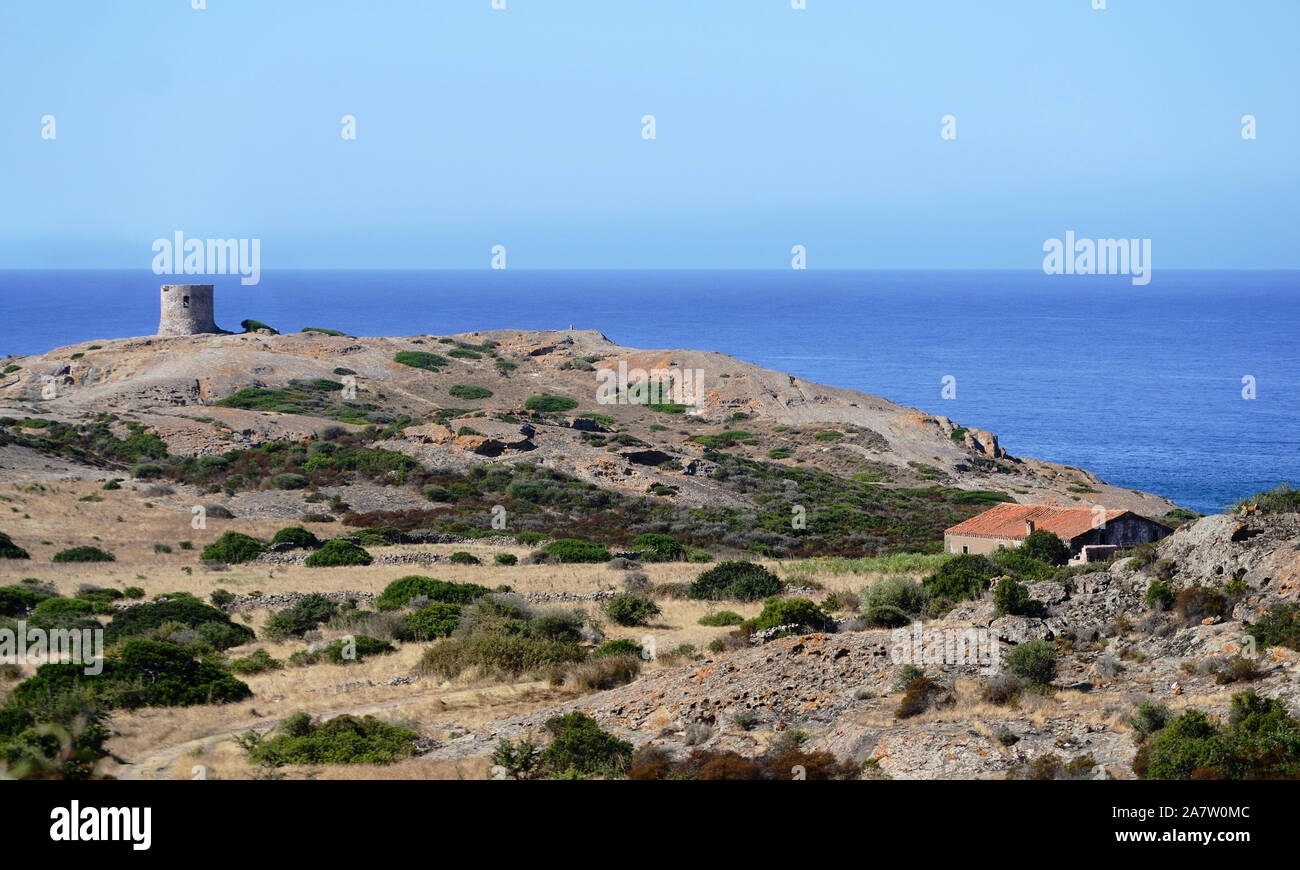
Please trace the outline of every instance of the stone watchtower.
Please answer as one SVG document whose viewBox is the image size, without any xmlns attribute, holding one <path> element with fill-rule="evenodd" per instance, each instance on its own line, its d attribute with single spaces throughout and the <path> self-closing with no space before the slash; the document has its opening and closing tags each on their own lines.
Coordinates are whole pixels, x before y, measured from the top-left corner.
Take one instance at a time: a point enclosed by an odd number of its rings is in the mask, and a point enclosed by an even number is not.
<svg viewBox="0 0 1300 870">
<path fill-rule="evenodd" d="M 161 315 L 157 334 L 161 336 L 176 336 L 223 332 L 216 325 L 214 319 L 213 285 L 196 285 L 164 284 L 161 288 Z"/>
</svg>

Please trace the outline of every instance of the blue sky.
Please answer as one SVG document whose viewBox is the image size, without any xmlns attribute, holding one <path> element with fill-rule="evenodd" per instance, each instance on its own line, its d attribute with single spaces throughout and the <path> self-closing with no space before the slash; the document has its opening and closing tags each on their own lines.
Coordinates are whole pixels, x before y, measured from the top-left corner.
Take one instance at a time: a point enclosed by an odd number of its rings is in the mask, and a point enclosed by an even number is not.
<svg viewBox="0 0 1300 870">
<path fill-rule="evenodd" d="M 1295 59 L 1300 7 L 1296 0 L 1110 0 L 1100 12 L 1087 0 L 814 0 L 801 12 L 783 0 L 512 0 L 500 12 L 485 0 L 211 0 L 198 12 L 186 0 L 45 0 L 0 7 L 0 268 L 149 267 L 152 241 L 182 229 L 188 236 L 261 238 L 263 268 L 487 268 L 492 245 L 506 244 L 511 268 L 788 268 L 792 244 L 807 245 L 810 268 L 1040 268 L 1043 240 L 1064 235 L 1151 238 L 1158 268 L 1300 268 L 1296 231 L 1300 186 L 1300 66 Z M 957 116 L 957 140 L 939 138 L 944 114 Z M 1258 139 L 1243 141 L 1240 118 L 1256 115 Z M 357 117 L 357 140 L 340 138 L 342 115 Z M 656 115 L 657 140 L 640 138 L 644 114 Z M 57 139 L 41 139 L 41 117 L 56 117 Z"/>
</svg>

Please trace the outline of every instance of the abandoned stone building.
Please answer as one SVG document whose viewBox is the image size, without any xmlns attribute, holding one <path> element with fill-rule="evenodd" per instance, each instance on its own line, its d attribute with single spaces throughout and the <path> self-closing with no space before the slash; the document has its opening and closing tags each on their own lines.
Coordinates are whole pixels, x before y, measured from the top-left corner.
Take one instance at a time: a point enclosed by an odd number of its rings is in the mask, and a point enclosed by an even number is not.
<svg viewBox="0 0 1300 870">
<path fill-rule="evenodd" d="M 161 288 L 161 313 L 157 334 L 161 336 L 179 336 L 223 332 L 214 321 L 214 285 L 193 285 L 163 284 Z"/>
<path fill-rule="evenodd" d="M 1019 547 L 1029 533 L 1039 529 L 1051 532 L 1061 538 L 1069 548 L 1072 558 L 1081 561 L 1092 561 L 1105 558 L 1120 549 L 1160 540 L 1173 532 L 1168 527 L 1126 510 L 1108 510 L 1086 507 L 1003 503 L 945 530 L 944 549 L 951 553 L 990 554 L 1000 547 Z"/>
</svg>

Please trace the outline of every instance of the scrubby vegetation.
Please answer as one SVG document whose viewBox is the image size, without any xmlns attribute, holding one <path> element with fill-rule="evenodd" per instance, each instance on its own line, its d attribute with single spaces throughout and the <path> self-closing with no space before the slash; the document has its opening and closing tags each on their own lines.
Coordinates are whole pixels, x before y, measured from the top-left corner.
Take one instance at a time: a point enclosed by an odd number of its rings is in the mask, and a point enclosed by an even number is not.
<svg viewBox="0 0 1300 870">
<path fill-rule="evenodd" d="M 525 409 L 545 413 L 562 413 L 578 407 L 578 402 L 571 398 L 562 396 L 548 395 L 534 395 L 525 401 Z"/>
<path fill-rule="evenodd" d="M 1190 710 L 1175 718 L 1166 715 L 1153 715 L 1151 709 L 1134 717 L 1144 725 L 1137 733 L 1139 748 L 1133 762 L 1133 770 L 1142 779 L 1231 779 L 1293 779 L 1300 776 L 1300 722 L 1290 715 L 1283 700 L 1260 697 L 1253 689 L 1233 696 L 1227 722 L 1217 721 L 1199 710 Z"/>
<path fill-rule="evenodd" d="M 371 764 L 386 765 L 414 754 L 414 741 L 420 736 L 412 730 L 391 725 L 373 717 L 356 718 L 346 714 L 322 722 L 314 721 L 307 713 L 297 713 L 283 720 L 269 739 L 259 732 L 253 731 L 242 736 L 241 745 L 249 752 L 249 761 L 274 769 L 285 765 L 342 764 Z"/>
<path fill-rule="evenodd" d="M 29 553 L 24 549 L 16 545 L 7 533 L 0 532 L 0 558 L 7 559 L 30 559 Z"/>
<path fill-rule="evenodd" d="M 227 614 L 190 596 L 178 596 L 164 600 L 146 603 L 117 612 L 104 628 L 105 643 L 110 643 L 134 637 L 157 637 L 163 635 L 178 643 L 192 643 L 200 641 L 212 649 L 221 650 L 247 643 L 254 638 L 254 632 L 245 626 L 232 622 Z M 177 627 L 190 630 L 177 632 Z"/>
<path fill-rule="evenodd" d="M 252 561 L 267 550 L 266 545 L 251 536 L 228 530 L 216 541 L 204 548 L 200 554 L 200 559 L 232 564 L 240 564 Z"/>
<path fill-rule="evenodd" d="M 372 564 L 373 558 L 365 549 L 352 542 L 341 539 L 333 539 L 325 543 L 316 551 L 307 557 L 304 564 L 310 567 L 327 567 L 362 566 Z"/>
<path fill-rule="evenodd" d="M 51 561 L 57 563 L 98 562 L 110 562 L 115 561 L 115 556 L 111 553 L 94 546 L 79 546 L 59 551 L 52 557 Z"/>
<path fill-rule="evenodd" d="M 756 563 L 737 561 L 726 561 L 701 573 L 690 585 L 688 596 L 694 599 L 748 601 L 761 600 L 777 594 L 782 590 L 784 584 L 773 572 Z"/>
</svg>

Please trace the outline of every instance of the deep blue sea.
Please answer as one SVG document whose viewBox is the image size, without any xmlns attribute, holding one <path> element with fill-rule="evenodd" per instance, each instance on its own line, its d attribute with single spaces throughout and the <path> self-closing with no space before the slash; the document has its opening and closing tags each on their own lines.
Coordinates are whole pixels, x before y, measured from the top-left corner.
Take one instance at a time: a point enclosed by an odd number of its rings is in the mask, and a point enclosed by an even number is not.
<svg viewBox="0 0 1300 870">
<path fill-rule="evenodd" d="M 217 283 L 217 323 L 231 330 L 249 316 L 287 332 L 314 325 L 361 335 L 445 334 L 497 328 L 599 330 L 619 344 L 637 347 L 711 349 L 818 382 L 854 388 L 997 433 L 1009 453 L 1084 467 L 1113 484 L 1160 493 L 1201 512 L 1217 511 L 1235 499 L 1287 481 L 1300 486 L 1300 272 L 1157 272 L 1147 287 L 1132 286 L 1128 277 L 1046 276 L 1040 272 L 670 271 L 485 271 L 264 271 L 256 287 L 218 276 Z M 158 286 L 166 280 L 146 271 L 0 272 L 0 353 L 30 354 L 85 340 L 153 334 L 158 321 Z M 956 378 L 956 398 L 941 398 L 942 379 Z M 1256 399 L 1242 398 L 1245 376 L 1254 377 Z"/>
</svg>

